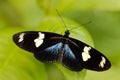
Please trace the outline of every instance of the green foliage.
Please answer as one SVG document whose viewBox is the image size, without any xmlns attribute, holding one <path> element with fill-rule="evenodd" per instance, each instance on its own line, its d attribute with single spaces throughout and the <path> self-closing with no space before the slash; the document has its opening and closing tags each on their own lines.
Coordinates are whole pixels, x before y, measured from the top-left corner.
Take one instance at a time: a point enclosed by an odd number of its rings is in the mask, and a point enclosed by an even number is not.
<svg viewBox="0 0 120 80">
<path fill-rule="evenodd" d="M 116 1 L 110 0 L 63 0 L 0 0 L 0 80 L 105 80 L 103 79 L 110 80 L 116 80 L 120 79 L 119 75 L 120 71 L 119 66 L 120 68 L 120 57 L 119 59 L 120 53 L 120 30 L 120 21 L 120 11 L 119 13 L 120 7 L 119 3 L 120 4 L 119 0 L 114 0 Z M 68 29 L 73 29 L 69 32 L 71 32 L 70 36 L 74 38 L 78 39 L 89 44 L 93 47 L 93 42 L 91 38 L 91 35 L 94 41 L 95 48 L 99 50 L 109 58 L 112 64 L 112 68 L 109 70 L 105 72 L 100 73 L 96 72 L 83 70 L 84 71 L 78 72 L 73 72 L 65 68 L 60 64 L 58 63 L 52 64 L 48 64 L 42 63 L 35 59 L 33 55 L 33 53 L 25 52 L 27 51 L 22 50 L 15 45 L 12 40 L 12 35 L 18 32 L 23 31 L 31 30 L 44 31 L 48 31 L 63 34 L 66 29 L 63 22 L 59 19 L 56 9 L 60 12 Z M 91 21 L 91 23 L 86 24 L 88 23 L 87 22 Z"/>
</svg>

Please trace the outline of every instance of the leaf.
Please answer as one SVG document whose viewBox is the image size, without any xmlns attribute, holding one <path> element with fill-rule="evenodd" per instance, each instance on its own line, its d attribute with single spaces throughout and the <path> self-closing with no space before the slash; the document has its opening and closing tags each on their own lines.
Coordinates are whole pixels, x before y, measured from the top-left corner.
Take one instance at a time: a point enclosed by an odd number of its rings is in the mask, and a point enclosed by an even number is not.
<svg viewBox="0 0 120 80">
<path fill-rule="evenodd" d="M 52 15 L 55 10 L 56 9 L 57 9 L 64 12 L 65 11 L 66 12 L 67 11 L 82 10 L 104 10 L 111 11 L 115 11 L 119 10 L 120 6 L 119 3 L 120 5 L 120 1 L 118 0 L 115 1 L 111 0 L 107 1 L 109 0 L 74 0 L 76 1 L 72 0 L 37 0 L 37 2 L 40 8 L 41 8 L 46 12 L 44 13 L 51 14 L 52 12 Z"/>
</svg>

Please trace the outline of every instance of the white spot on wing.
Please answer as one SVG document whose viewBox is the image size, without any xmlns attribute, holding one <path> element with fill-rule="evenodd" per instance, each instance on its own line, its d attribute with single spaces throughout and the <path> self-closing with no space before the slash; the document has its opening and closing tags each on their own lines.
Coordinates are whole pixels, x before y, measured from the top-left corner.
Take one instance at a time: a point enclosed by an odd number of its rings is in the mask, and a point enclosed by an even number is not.
<svg viewBox="0 0 120 80">
<path fill-rule="evenodd" d="M 99 65 L 99 67 L 102 67 L 103 69 L 105 62 L 106 64 L 106 60 L 102 55 L 102 59 Z"/>
<path fill-rule="evenodd" d="M 83 50 L 82 55 L 83 61 L 86 61 L 91 58 L 91 57 L 89 53 L 89 52 L 91 48 L 92 47 L 89 47 L 85 46 Z"/>
<path fill-rule="evenodd" d="M 44 40 L 45 36 L 43 33 L 39 32 L 38 35 L 38 37 L 34 40 L 36 48 L 37 47 L 39 47 L 43 42 L 43 38 Z"/>
<path fill-rule="evenodd" d="M 24 39 L 24 37 L 25 33 L 21 33 L 18 38 L 19 38 L 18 42 L 22 42 Z"/>
</svg>

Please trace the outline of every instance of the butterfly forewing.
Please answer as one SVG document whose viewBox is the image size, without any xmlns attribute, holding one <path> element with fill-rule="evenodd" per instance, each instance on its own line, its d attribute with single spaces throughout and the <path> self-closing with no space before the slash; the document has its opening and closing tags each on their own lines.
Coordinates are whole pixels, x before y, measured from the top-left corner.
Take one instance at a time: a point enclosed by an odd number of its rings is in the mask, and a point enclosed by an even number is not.
<svg viewBox="0 0 120 80">
<path fill-rule="evenodd" d="M 84 69 L 85 68 L 90 70 L 99 71 L 103 71 L 109 69 L 111 67 L 111 63 L 109 61 L 105 56 L 95 49 L 85 43 L 82 42 L 72 38 L 70 38 L 71 41 L 78 46 L 79 46 L 79 51 L 78 49 L 79 53 L 75 55 L 77 55 L 77 60 L 78 58 L 81 63 Z"/>
<path fill-rule="evenodd" d="M 21 32 L 14 35 L 13 36 L 13 40 L 16 44 L 17 45 L 21 48 L 23 48 L 25 50 L 32 52 L 36 52 L 38 48 L 39 49 L 43 49 L 42 48 L 44 49 L 46 47 L 51 46 L 49 45 L 59 42 L 56 40 L 57 41 L 53 41 L 51 40 L 50 42 L 50 38 L 59 37 L 63 36 L 58 34 L 47 32 L 33 31 L 24 31 L 26 32 Z"/>
</svg>

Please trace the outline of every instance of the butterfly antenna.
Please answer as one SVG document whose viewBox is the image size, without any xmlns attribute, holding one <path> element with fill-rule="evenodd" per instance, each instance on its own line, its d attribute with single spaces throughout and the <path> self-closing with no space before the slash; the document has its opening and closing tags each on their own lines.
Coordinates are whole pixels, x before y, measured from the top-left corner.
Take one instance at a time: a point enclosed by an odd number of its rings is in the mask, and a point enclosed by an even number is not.
<svg viewBox="0 0 120 80">
<path fill-rule="evenodd" d="M 60 18 L 63 24 L 66 29 L 67 30 L 68 30 L 66 25 L 61 15 L 57 9 L 56 10 L 56 11 Z"/>
<path fill-rule="evenodd" d="M 89 21 L 87 22 L 80 25 L 85 25 L 91 23 L 93 21 Z M 74 29 L 76 29 L 80 27 L 78 26 L 76 27 L 74 27 L 69 30 L 70 31 Z"/>
</svg>

